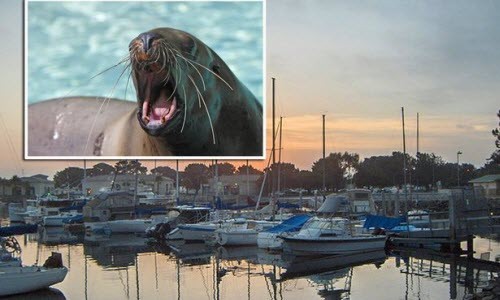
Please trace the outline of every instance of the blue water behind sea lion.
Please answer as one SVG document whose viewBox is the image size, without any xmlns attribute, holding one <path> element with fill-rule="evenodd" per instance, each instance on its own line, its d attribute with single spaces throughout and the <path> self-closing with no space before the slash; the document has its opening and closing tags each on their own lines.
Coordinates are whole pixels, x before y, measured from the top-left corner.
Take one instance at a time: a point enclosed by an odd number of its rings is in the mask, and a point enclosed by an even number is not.
<svg viewBox="0 0 500 300">
<path fill-rule="evenodd" d="M 119 66 L 89 81 L 92 76 L 115 64 L 128 55 L 128 43 L 140 33 L 158 27 L 171 27 L 186 31 L 197 37 L 218 53 L 236 75 L 255 95 L 262 103 L 263 95 L 263 4 L 259 2 L 204 2 L 29 2 L 27 17 L 28 44 L 27 99 L 30 104 L 46 99 L 77 95 L 86 96 L 104 96 L 136 101 L 135 91 L 131 79 L 126 90 L 128 73 L 124 74 L 120 81 L 116 84 L 123 67 Z"/>
</svg>

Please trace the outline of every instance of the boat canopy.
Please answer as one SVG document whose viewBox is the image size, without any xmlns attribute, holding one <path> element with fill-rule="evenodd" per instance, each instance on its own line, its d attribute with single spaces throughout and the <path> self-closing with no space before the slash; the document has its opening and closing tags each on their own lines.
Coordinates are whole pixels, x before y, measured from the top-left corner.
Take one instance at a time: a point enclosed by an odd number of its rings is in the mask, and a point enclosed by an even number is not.
<svg viewBox="0 0 500 300">
<path fill-rule="evenodd" d="M 303 214 L 299 215 L 296 215 L 269 229 L 265 230 L 265 232 L 278 233 L 296 231 L 300 230 L 300 229 L 311 217 L 311 216 Z"/>
<path fill-rule="evenodd" d="M 391 229 L 401 224 L 405 220 L 404 217 L 389 217 L 373 215 L 367 215 L 366 219 L 364 223 L 364 228 L 380 228 Z"/>
</svg>

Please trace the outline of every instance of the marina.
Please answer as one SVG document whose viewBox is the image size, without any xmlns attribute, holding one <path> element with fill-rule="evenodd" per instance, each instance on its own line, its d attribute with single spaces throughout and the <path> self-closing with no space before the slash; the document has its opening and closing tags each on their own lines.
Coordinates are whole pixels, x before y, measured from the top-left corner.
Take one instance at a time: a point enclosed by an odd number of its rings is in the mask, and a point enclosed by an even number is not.
<svg viewBox="0 0 500 300">
<path fill-rule="evenodd" d="M 488 285 L 490 280 L 499 274 L 496 268 L 464 263 L 453 264 L 457 256 L 424 255 L 420 252 L 403 251 L 387 253 L 382 251 L 346 256 L 329 256 L 318 259 L 294 259 L 282 254 L 271 253 L 256 247 L 211 247 L 201 243 L 176 245 L 149 243 L 143 238 L 132 235 L 116 235 L 88 239 L 84 236 L 70 242 L 44 243 L 37 234 L 17 236 L 23 249 L 23 263 L 29 265 L 35 262 L 38 256 L 45 257 L 53 251 L 59 251 L 69 271 L 64 281 L 52 286 L 54 294 L 53 299 L 83 299 L 149 299 L 163 297 L 182 299 L 220 299 L 238 297 L 265 299 L 330 299 L 331 295 L 341 294 L 344 299 L 397 299 L 404 298 L 459 299 Z M 476 247 L 479 252 L 489 252 L 491 257 L 499 254 L 499 240 L 479 238 Z M 48 291 L 41 291 L 39 295 L 46 295 Z"/>
<path fill-rule="evenodd" d="M 108 230 L 74 230 L 74 226 L 86 227 L 85 225 L 39 226 L 35 233 L 18 234 L 14 236 L 19 242 L 19 262 L 12 260 L 11 264 L 23 264 L 28 272 L 30 267 L 57 252 L 62 259 L 64 274 L 44 277 L 52 288 L 10 297 L 15 300 L 25 297 L 46 297 L 50 299 L 106 299 L 110 298 L 131 299 L 148 299 L 166 296 L 179 299 L 217 299 L 239 297 L 266 299 L 322 298 L 327 299 L 364 299 L 368 298 L 401 299 L 441 298 L 460 299 L 486 293 L 500 273 L 500 240 L 497 233 L 478 236 L 472 241 L 474 252 L 467 251 L 460 253 L 410 245 L 407 237 L 402 236 L 404 244 L 386 244 L 386 235 L 368 235 L 360 222 L 346 217 L 352 206 L 347 196 L 329 196 L 313 217 L 302 214 L 280 221 L 253 221 L 242 218 L 229 219 L 225 222 L 208 222 L 205 210 L 181 206 L 176 215 L 180 220 L 169 224 L 170 236 L 180 231 L 176 238 L 168 239 L 168 234 L 158 239 L 146 234 L 145 226 L 133 233 L 122 233 L 126 230 L 109 230 L 109 222 L 90 222 L 97 225 L 105 223 Z M 8 211 L 3 211 L 2 228 L 9 228 Z M 470 249 L 469 241 L 458 242 L 459 249 Z M 122 228 L 128 228 L 128 223 L 145 222 L 137 220 L 122 220 Z M 265 237 L 274 231 L 279 233 L 258 243 L 258 235 Z M 12 270 L 7 280 L 22 280 Z M 362 211 L 370 213 L 370 201 L 368 197 Z M 305 241 L 298 249 L 293 241 Z M 61 275 L 67 277 L 57 284 Z M 380 285 L 390 296 L 383 294 Z M 222 216 L 224 212 L 216 212 L 216 216 Z M 183 229 L 188 238 L 183 239 Z M 170 221 L 176 220 L 170 213 Z M 152 229 L 161 228 L 161 223 Z M 276 240 L 283 240 L 277 245 Z"/>
</svg>

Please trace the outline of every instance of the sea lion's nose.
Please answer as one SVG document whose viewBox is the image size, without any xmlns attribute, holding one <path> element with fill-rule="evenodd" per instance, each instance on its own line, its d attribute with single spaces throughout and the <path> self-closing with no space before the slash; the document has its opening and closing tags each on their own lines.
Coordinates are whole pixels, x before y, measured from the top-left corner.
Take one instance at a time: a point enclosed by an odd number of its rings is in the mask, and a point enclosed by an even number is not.
<svg viewBox="0 0 500 300">
<path fill-rule="evenodd" d="M 146 33 L 143 33 L 139 36 L 143 43 L 143 48 L 144 52 L 146 52 L 151 48 L 152 44 L 153 41 L 159 38 L 159 37 L 157 34 L 148 32 L 144 32 Z"/>
</svg>

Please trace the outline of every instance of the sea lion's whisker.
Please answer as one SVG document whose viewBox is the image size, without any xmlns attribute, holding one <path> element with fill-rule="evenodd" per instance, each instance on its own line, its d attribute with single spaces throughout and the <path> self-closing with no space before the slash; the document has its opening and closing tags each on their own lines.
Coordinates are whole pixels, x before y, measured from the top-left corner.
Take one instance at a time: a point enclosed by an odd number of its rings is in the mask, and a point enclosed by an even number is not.
<svg viewBox="0 0 500 300">
<path fill-rule="evenodd" d="M 86 82 L 87 82 L 108 71 L 114 68 L 127 61 L 129 59 L 127 58 L 120 60 L 119 62 L 114 65 L 103 70 L 89 78 Z"/>
<path fill-rule="evenodd" d="M 177 88 L 178 82 L 177 84 L 177 80 L 174 80 L 175 83 L 174 88 L 172 92 L 168 98 L 167 97 L 167 102 L 175 93 Z"/>
<path fill-rule="evenodd" d="M 178 54 L 178 56 L 185 60 L 189 61 L 203 68 L 218 78 L 222 81 L 232 90 L 234 89 L 228 83 L 220 76 L 208 68 L 197 62 L 184 57 Z"/>
<path fill-rule="evenodd" d="M 158 71 L 157 74 L 159 74 L 165 70 L 166 68 L 166 64 L 167 64 L 166 60 L 166 56 L 163 49 L 159 49 L 158 52 L 159 52 L 158 57 L 158 58 L 163 57 L 161 58 L 165 57 L 165 59 L 163 59 L 163 62 L 161 67 Z"/>
<path fill-rule="evenodd" d="M 185 61 L 188 63 L 195 69 L 199 76 L 203 85 L 203 89 L 204 91 L 206 90 L 206 86 L 203 78 L 201 74 L 197 68 L 190 62 L 187 60 Z"/>
<path fill-rule="evenodd" d="M 183 121 L 182 125 L 181 130 L 180 132 L 182 133 L 184 128 L 187 114 L 187 103 L 184 103 L 184 114 Z M 183 91 L 184 101 L 186 101 L 186 94 L 184 86 L 182 86 Z"/>
<path fill-rule="evenodd" d="M 125 88 L 125 93 L 124 98 L 127 99 L 126 96 L 127 98 L 127 93 L 128 87 L 132 73 L 132 69 L 131 69 L 127 78 L 127 82 Z"/>
</svg>

